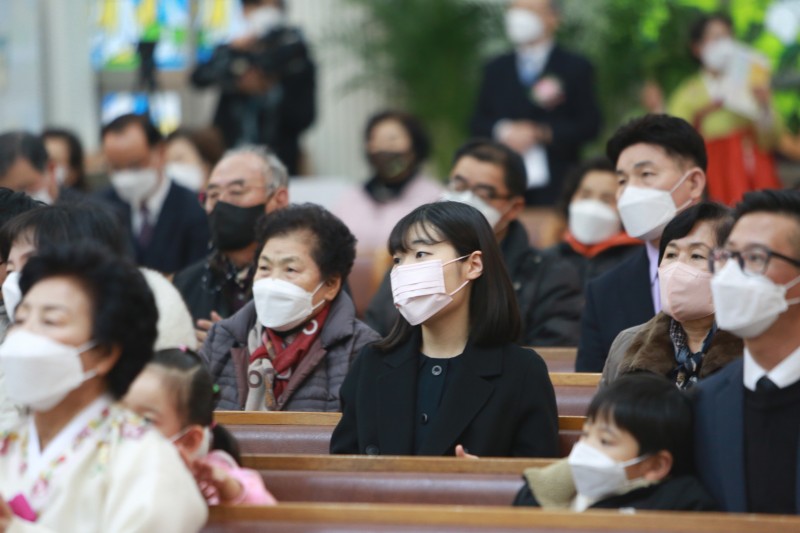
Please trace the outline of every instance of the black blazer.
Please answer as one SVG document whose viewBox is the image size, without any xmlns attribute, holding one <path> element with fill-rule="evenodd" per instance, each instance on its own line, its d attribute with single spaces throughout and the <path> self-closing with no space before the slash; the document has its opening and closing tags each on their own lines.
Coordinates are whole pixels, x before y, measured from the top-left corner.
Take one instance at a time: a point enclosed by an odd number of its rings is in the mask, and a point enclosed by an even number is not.
<svg viewBox="0 0 800 533">
<path fill-rule="evenodd" d="M 419 455 L 453 455 L 456 444 L 461 444 L 473 455 L 498 457 L 509 456 L 556 457 L 558 452 L 558 420 L 554 393 L 544 361 L 533 351 L 509 344 L 492 348 L 482 348 L 468 344 L 445 392 L 428 438 L 421 445 Z M 343 416 L 332 434 L 330 453 L 381 455 L 414 455 L 415 410 L 419 354 L 419 334 L 415 333 L 407 343 L 392 352 L 384 353 L 371 346 L 365 347 L 356 359 L 340 391 Z"/>
<path fill-rule="evenodd" d="M 694 411 L 695 463 L 700 479 L 725 512 L 748 513 L 745 464 L 744 407 L 743 359 L 739 358 L 715 374 L 700 382 L 692 391 Z M 797 469 L 796 509 L 800 509 L 800 460 Z"/>
<path fill-rule="evenodd" d="M 131 207 L 117 195 L 112 186 L 97 193 L 99 197 L 114 208 L 128 233 L 137 264 L 165 273 L 174 273 L 203 258 L 208 251 L 209 227 L 205 212 L 199 203 L 195 193 L 172 182 L 170 188 L 156 222 L 152 240 L 147 248 L 140 247 L 132 230 L 131 221 Z"/>
<path fill-rule="evenodd" d="M 581 326 L 581 334 L 576 361 L 576 372 L 601 372 L 613 341 L 621 331 L 646 322 L 655 316 L 654 306 L 651 289 L 649 263 L 646 247 L 642 247 L 632 257 L 589 283 L 586 290 L 586 301 Z"/>
<path fill-rule="evenodd" d="M 553 131 L 553 141 L 546 147 L 551 181 L 546 187 L 529 190 L 526 199 L 528 204 L 543 205 L 553 205 L 560 197 L 564 176 L 571 166 L 579 162 L 581 146 L 597 137 L 601 127 L 601 117 L 595 94 L 594 68 L 587 59 L 555 45 L 539 78 L 551 76 L 560 80 L 565 97 L 562 102 L 551 108 L 544 108 L 535 103 L 530 96 L 531 87 L 524 86 L 519 78 L 516 53 L 509 53 L 493 59 L 485 66 L 476 107 L 471 123 L 471 134 L 475 136 L 492 138 L 495 124 L 502 119 L 525 119 L 547 124 Z"/>
</svg>

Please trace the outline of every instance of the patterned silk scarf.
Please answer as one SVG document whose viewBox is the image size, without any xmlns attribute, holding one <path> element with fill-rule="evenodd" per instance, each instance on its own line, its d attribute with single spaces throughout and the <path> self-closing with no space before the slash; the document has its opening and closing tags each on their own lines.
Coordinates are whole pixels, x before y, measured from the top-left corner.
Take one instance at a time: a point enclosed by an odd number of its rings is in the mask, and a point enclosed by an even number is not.
<svg viewBox="0 0 800 533">
<path fill-rule="evenodd" d="M 249 395 L 246 410 L 274 410 L 277 404 L 276 400 L 281 397 L 286 388 L 294 370 L 306 355 L 319 336 L 331 307 L 327 304 L 314 318 L 307 323 L 303 329 L 287 337 L 282 337 L 279 333 L 265 327 L 262 333 L 260 346 L 251 353 L 248 377 L 251 396 L 256 388 L 260 391 L 255 398 L 260 405 L 254 405 Z"/>
<path fill-rule="evenodd" d="M 688 344 L 688 338 L 682 326 L 676 320 L 672 319 L 670 325 L 669 333 L 675 350 L 675 355 L 677 366 L 670 375 L 670 378 L 674 380 L 679 389 L 686 389 L 691 387 L 697 382 L 705 353 L 707 353 L 717 329 L 716 324 L 713 324 L 704 341 L 700 351 L 696 353 L 692 353 Z"/>
</svg>

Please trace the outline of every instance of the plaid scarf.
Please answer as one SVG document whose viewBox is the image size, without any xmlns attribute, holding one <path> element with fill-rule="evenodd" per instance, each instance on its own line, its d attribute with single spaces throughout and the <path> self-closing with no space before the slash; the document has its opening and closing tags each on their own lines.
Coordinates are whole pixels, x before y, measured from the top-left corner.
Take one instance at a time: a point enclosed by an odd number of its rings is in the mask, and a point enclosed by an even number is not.
<svg viewBox="0 0 800 533">
<path fill-rule="evenodd" d="M 673 319 L 671 319 L 669 332 L 675 351 L 675 355 L 677 366 L 671 373 L 669 377 L 675 381 L 677 387 L 681 389 L 687 389 L 693 386 L 698 380 L 699 373 L 702 366 L 703 359 L 710 346 L 717 329 L 715 322 L 708 333 L 703 343 L 700 351 L 695 353 L 691 352 L 688 343 L 688 337 L 680 323 Z"/>
</svg>

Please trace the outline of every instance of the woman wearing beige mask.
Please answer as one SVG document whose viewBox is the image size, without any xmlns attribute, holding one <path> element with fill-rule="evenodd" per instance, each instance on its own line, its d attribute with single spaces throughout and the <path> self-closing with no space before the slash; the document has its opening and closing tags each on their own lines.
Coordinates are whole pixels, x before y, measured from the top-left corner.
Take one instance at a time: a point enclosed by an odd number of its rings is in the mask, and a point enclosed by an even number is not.
<svg viewBox="0 0 800 533">
<path fill-rule="evenodd" d="M 720 204 L 704 202 L 686 210 L 674 218 L 665 228 L 661 241 L 659 274 L 660 294 L 662 311 L 646 323 L 621 332 L 612 345 L 603 373 L 601 386 L 607 385 L 623 374 L 642 371 L 663 375 L 674 381 L 679 388 L 685 389 L 743 354 L 742 340 L 716 326 L 710 285 L 709 258 L 712 249 L 724 242 L 732 221 L 730 210 Z"/>
</svg>

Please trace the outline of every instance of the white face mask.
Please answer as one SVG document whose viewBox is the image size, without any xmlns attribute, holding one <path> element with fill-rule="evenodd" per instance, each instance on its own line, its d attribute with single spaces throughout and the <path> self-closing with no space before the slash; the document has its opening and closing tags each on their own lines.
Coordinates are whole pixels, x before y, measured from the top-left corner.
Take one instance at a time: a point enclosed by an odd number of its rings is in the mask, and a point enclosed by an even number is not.
<svg viewBox="0 0 800 533">
<path fill-rule="evenodd" d="M 114 172 L 111 177 L 111 183 L 117 195 L 134 209 L 139 209 L 142 203 L 155 189 L 158 183 L 158 172 L 151 168 L 145 168 L 137 170 L 127 170 Z"/>
<path fill-rule="evenodd" d="M 80 354 L 94 347 L 95 343 L 91 341 L 77 347 L 55 341 L 45 336 L 18 329 L 10 332 L 0 347 L 0 366 L 5 374 L 5 385 L 9 399 L 15 404 L 28 407 L 34 411 L 48 411 L 57 405 L 72 391 L 78 388 L 85 381 L 97 375 L 95 370 L 84 372 Z"/>
<path fill-rule="evenodd" d="M 494 228 L 503 216 L 501 212 L 492 206 L 488 204 L 481 198 L 469 190 L 459 191 L 451 191 L 447 190 L 442 196 L 441 201 L 452 201 L 466 204 L 473 207 L 482 213 L 489 223 L 490 227 Z"/>
<path fill-rule="evenodd" d="M 14 316 L 16 308 L 21 301 L 22 297 L 21 290 L 19 286 L 20 273 L 15 271 L 14 272 L 8 273 L 2 285 L 2 292 L 4 305 L 10 322 L 14 323 Z"/>
<path fill-rule="evenodd" d="M 165 174 L 174 182 L 194 192 L 199 192 L 204 183 L 204 172 L 202 168 L 197 165 L 186 163 L 178 163 L 175 162 L 166 164 L 165 169 Z"/>
<path fill-rule="evenodd" d="M 322 281 L 312 293 L 290 282 L 274 278 L 264 278 L 255 282 L 253 286 L 253 294 L 257 316 L 262 326 L 278 331 L 288 331 L 304 323 L 316 309 L 325 303 L 324 299 L 314 305 L 312 303 L 313 297 L 323 285 Z"/>
<path fill-rule="evenodd" d="M 253 10 L 247 17 L 246 23 L 248 31 L 251 35 L 258 37 L 264 36 L 274 29 L 280 26 L 284 23 L 284 14 L 279 8 L 272 6 L 264 6 Z"/>
<path fill-rule="evenodd" d="M 55 167 L 54 175 L 57 183 L 61 187 L 65 182 L 67 177 L 68 171 L 67 166 L 59 165 Z"/>
<path fill-rule="evenodd" d="M 711 281 L 711 290 L 714 302 L 716 323 L 719 327 L 744 339 L 748 339 L 759 336 L 772 326 L 781 314 L 787 310 L 789 306 L 800 303 L 800 298 L 786 300 L 786 292 L 800 282 L 800 276 L 785 285 L 778 285 L 764 275 L 746 275 L 735 259 L 730 259 L 724 267 L 714 275 Z"/>
<path fill-rule="evenodd" d="M 40 189 L 29 194 L 30 197 L 35 200 L 43 203 L 47 205 L 53 205 L 53 199 L 46 187 L 39 188 Z"/>
<path fill-rule="evenodd" d="M 540 16 L 526 9 L 516 8 L 508 10 L 505 15 L 505 22 L 506 32 L 511 42 L 518 46 L 528 44 L 538 40 L 545 34 L 545 26 Z"/>
<path fill-rule="evenodd" d="M 586 199 L 572 202 L 569 206 L 569 229 L 572 235 L 582 244 L 591 245 L 602 242 L 621 232 L 621 224 L 619 216 L 615 210 L 605 203 L 595 199 Z"/>
<path fill-rule="evenodd" d="M 628 480 L 625 468 L 637 464 L 646 459 L 647 454 L 625 462 L 617 462 L 612 459 L 602 452 L 582 441 L 578 441 L 574 446 L 568 458 L 574 482 L 578 493 L 595 501 L 610 496 L 623 493 L 631 484 L 632 480 Z"/>
<path fill-rule="evenodd" d="M 667 191 L 651 188 L 628 185 L 619 199 L 617 207 L 625 230 L 632 237 L 648 241 L 660 238 L 666 225 L 675 217 L 678 212 L 691 204 L 691 198 L 680 207 L 676 206 L 672 193 L 683 184 L 692 170 L 683 175 L 671 190 Z"/>
<path fill-rule="evenodd" d="M 452 292 L 448 294 L 445 288 L 444 273 L 444 266 L 463 259 L 470 255 L 466 255 L 443 263 L 441 260 L 431 260 L 414 264 L 398 266 L 392 269 L 390 276 L 394 304 L 404 318 L 413 326 L 421 324 L 436 314 L 453 301 L 453 296 L 469 283 L 468 279 Z"/>
<path fill-rule="evenodd" d="M 213 435 L 211 429 L 207 427 L 203 427 L 203 440 L 198 448 L 193 451 L 189 459 L 194 460 L 200 459 L 206 457 L 210 451 L 213 440 Z M 191 430 L 193 426 L 189 426 L 180 431 L 168 439 L 171 443 L 177 445 L 177 442 Z"/>
<path fill-rule="evenodd" d="M 729 38 L 722 38 L 714 41 L 704 46 L 700 54 L 703 65 L 709 70 L 716 73 L 722 73 L 727 69 L 735 51 L 735 43 L 733 39 Z"/>
</svg>

